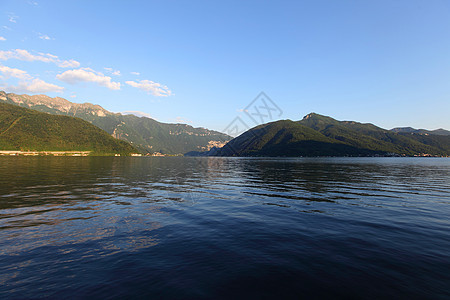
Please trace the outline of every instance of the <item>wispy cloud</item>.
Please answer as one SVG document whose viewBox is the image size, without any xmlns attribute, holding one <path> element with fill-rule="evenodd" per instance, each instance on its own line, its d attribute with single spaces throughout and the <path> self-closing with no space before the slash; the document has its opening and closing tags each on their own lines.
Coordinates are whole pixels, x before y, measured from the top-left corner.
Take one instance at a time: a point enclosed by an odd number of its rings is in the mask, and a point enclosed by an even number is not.
<svg viewBox="0 0 450 300">
<path fill-rule="evenodd" d="M 65 89 L 64 88 L 56 85 L 48 83 L 40 79 L 34 79 L 29 83 L 21 82 L 18 86 L 14 87 L 9 86 L 8 90 L 13 92 L 38 93 L 57 92 L 61 92 Z"/>
<path fill-rule="evenodd" d="M 0 36 L 0 41 L 7 41 L 5 40 L 7 39 L 2 36 Z"/>
<path fill-rule="evenodd" d="M 46 40 L 52 40 L 52 38 L 51 38 L 47 35 L 46 34 L 38 33 L 39 39 Z"/>
<path fill-rule="evenodd" d="M 125 112 L 121 112 L 121 114 L 126 115 L 127 115 L 131 114 L 139 117 L 143 117 L 152 118 L 150 114 L 144 112 L 138 111 L 123 111 Z"/>
<path fill-rule="evenodd" d="M 177 117 L 175 120 L 176 123 L 181 123 L 185 124 L 187 123 L 192 124 L 193 122 L 187 119 L 185 119 L 181 117 Z"/>
<path fill-rule="evenodd" d="M 138 76 L 141 74 L 138 72 L 130 72 L 130 74 Z"/>
<path fill-rule="evenodd" d="M 48 83 L 38 78 L 34 78 L 25 71 L 19 69 L 11 68 L 4 66 L 0 66 L 0 72 L 3 74 L 2 79 L 12 78 L 16 78 L 20 80 L 19 85 L 2 84 L 0 87 L 2 89 L 9 92 L 30 93 L 63 92 L 64 88 L 54 84 Z"/>
<path fill-rule="evenodd" d="M 16 78 L 24 80 L 32 79 L 32 77 L 25 71 L 19 69 L 7 67 L 8 66 L 1 66 L 0 64 L 0 71 L 3 75 L 3 78 L 7 79 L 13 77 L 11 78 Z"/>
<path fill-rule="evenodd" d="M 72 59 L 70 60 L 66 60 L 59 63 L 58 66 L 64 68 L 76 68 L 80 66 L 80 64 L 79 62 Z"/>
<path fill-rule="evenodd" d="M 114 70 L 113 68 L 105 67 L 104 69 L 110 73 L 115 76 L 120 76 L 121 74 L 122 73 L 118 70 Z"/>
<path fill-rule="evenodd" d="M 138 82 L 134 81 L 126 81 L 126 85 L 127 84 L 133 87 L 138 88 L 152 94 L 153 95 L 159 97 L 166 97 L 172 95 L 172 91 L 166 86 L 160 84 L 149 80 L 142 80 Z"/>
<path fill-rule="evenodd" d="M 14 50 L 4 51 L 0 51 L 0 59 L 5 61 L 11 59 L 16 59 L 24 61 L 39 61 L 49 63 L 54 63 L 60 67 L 65 68 L 71 67 L 75 68 L 80 66 L 80 63 L 72 59 L 70 60 L 60 60 L 57 56 L 47 53 L 38 53 L 38 55 L 30 53 L 26 50 L 20 49 L 16 49 Z"/>
<path fill-rule="evenodd" d="M 82 68 L 78 69 L 69 70 L 55 76 L 60 80 L 70 84 L 74 84 L 82 82 L 90 82 L 97 83 L 98 85 L 106 87 L 112 90 L 120 90 L 121 83 L 111 81 L 112 78 L 101 73 L 93 70 L 89 68 Z"/>
<path fill-rule="evenodd" d="M 35 6 L 39 5 L 38 4 L 38 2 L 34 1 L 28 1 L 28 4 Z"/>
<path fill-rule="evenodd" d="M 9 13 L 8 16 L 8 20 L 13 23 L 17 23 L 18 16 L 13 13 Z"/>
</svg>

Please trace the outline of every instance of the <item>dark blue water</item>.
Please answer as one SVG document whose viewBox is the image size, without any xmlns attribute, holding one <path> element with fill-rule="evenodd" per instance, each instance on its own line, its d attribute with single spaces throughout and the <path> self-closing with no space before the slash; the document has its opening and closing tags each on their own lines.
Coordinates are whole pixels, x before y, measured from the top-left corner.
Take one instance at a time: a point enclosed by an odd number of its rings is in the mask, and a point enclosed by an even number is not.
<svg viewBox="0 0 450 300">
<path fill-rule="evenodd" d="M 424 299 L 450 299 L 450 158 L 316 158 L 306 159 L 164 158 L 0 157 L 0 299 L 53 298 L 89 298 L 246 299 L 336 298 L 349 299 L 411 298 Z"/>
</svg>

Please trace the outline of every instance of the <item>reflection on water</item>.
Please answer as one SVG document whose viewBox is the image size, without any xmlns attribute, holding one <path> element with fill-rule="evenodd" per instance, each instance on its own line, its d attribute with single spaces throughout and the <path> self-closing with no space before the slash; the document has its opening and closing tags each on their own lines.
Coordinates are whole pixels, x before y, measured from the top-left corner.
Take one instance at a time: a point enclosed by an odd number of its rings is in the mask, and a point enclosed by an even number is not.
<svg viewBox="0 0 450 300">
<path fill-rule="evenodd" d="M 450 160 L 429 158 L 312 158 L 294 159 L 260 158 L 32 157 L 0 157 L 0 298 L 64 297 L 76 292 L 81 297 L 110 297 L 157 296 L 167 298 L 285 297 L 304 295 L 319 297 L 392 297 L 397 296 L 442 297 L 449 296 L 450 240 L 448 216 L 450 212 Z"/>
</svg>

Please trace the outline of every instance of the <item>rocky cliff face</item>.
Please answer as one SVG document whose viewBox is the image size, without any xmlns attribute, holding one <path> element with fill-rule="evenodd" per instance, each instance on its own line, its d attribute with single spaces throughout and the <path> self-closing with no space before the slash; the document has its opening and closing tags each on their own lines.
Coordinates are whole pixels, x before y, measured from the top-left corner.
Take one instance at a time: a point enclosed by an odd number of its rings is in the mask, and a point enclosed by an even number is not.
<svg viewBox="0 0 450 300">
<path fill-rule="evenodd" d="M 37 106 L 44 106 L 50 109 L 53 109 L 65 114 L 75 116 L 79 112 L 83 112 L 102 117 L 106 116 L 113 113 L 106 110 L 100 106 L 89 103 L 74 103 L 60 97 L 54 97 L 54 98 L 44 95 L 32 95 L 34 96 L 23 94 L 24 95 L 19 95 L 12 93 L 6 93 L 2 91 L 0 93 L 0 100 L 15 104 L 24 107 L 33 108 Z"/>
</svg>

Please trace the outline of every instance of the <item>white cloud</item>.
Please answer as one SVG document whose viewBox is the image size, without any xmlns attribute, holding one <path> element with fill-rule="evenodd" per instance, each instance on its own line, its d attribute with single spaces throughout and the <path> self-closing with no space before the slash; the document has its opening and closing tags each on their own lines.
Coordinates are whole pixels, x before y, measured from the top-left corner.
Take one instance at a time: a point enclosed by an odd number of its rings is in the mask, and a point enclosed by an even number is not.
<svg viewBox="0 0 450 300">
<path fill-rule="evenodd" d="M 55 76 L 60 80 L 70 84 L 75 84 L 81 82 L 93 82 L 108 88 L 112 90 L 119 90 L 121 85 L 119 82 L 115 82 L 111 81 L 111 77 L 106 76 L 99 72 L 95 72 L 95 71 L 89 68 L 83 68 L 77 69 L 69 70 Z"/>
<path fill-rule="evenodd" d="M 25 80 L 32 79 L 32 77 L 25 71 L 18 69 L 14 68 L 10 68 L 6 66 L 1 66 L 0 64 L 0 72 L 3 73 L 3 74 L 5 78 L 9 78 L 11 77 L 20 79 Z"/>
<path fill-rule="evenodd" d="M 35 93 L 58 92 L 63 92 L 64 88 L 56 85 L 48 83 L 40 79 L 31 77 L 26 71 L 17 69 L 4 66 L 0 66 L 0 71 L 4 76 L 1 77 L 8 78 L 16 78 L 20 79 L 19 84 L 15 86 L 6 84 L 1 85 L 0 88 L 4 90 L 9 92 L 30 93 Z"/>
<path fill-rule="evenodd" d="M 32 93 L 36 93 L 55 92 L 61 92 L 65 89 L 63 87 L 57 86 L 58 85 L 48 83 L 40 79 L 33 79 L 31 83 L 27 85 L 27 91 L 31 92 Z"/>
<path fill-rule="evenodd" d="M 182 123 L 184 124 L 188 123 L 192 124 L 193 122 L 191 121 L 178 116 L 175 120 L 176 123 Z"/>
<path fill-rule="evenodd" d="M 133 87 L 138 88 L 152 94 L 152 95 L 160 97 L 166 97 L 172 95 L 172 91 L 168 89 L 168 87 L 152 81 L 148 80 L 142 80 L 138 82 L 132 81 L 126 81 L 126 85 L 127 84 Z"/>
<path fill-rule="evenodd" d="M 13 23 L 17 23 L 18 16 L 17 16 L 13 13 L 9 13 L 8 16 L 9 21 Z"/>
<path fill-rule="evenodd" d="M 57 58 L 58 60 L 58 56 L 47 53 L 45 53 L 39 52 L 38 54 L 43 56 L 47 56 L 51 58 L 56 60 Z"/>
<path fill-rule="evenodd" d="M 52 57 L 47 56 L 43 55 L 34 55 L 30 53 L 26 50 L 19 49 L 15 49 L 15 50 L 4 51 L 0 51 L 0 60 L 4 60 L 15 59 L 26 61 L 36 61 L 49 62 L 53 62 L 54 58 Z"/>
<path fill-rule="evenodd" d="M 138 72 L 129 72 L 133 75 L 139 76 L 141 74 Z"/>
<path fill-rule="evenodd" d="M 76 68 L 80 66 L 80 64 L 79 62 L 72 59 L 68 61 L 66 60 L 67 61 L 63 61 L 57 65 L 60 67 L 65 68 Z"/>
<path fill-rule="evenodd" d="M 72 59 L 68 61 L 66 60 L 60 60 L 57 56 L 47 53 L 39 53 L 36 55 L 31 53 L 26 50 L 20 49 L 14 49 L 16 50 L 3 51 L 5 50 L 0 51 L 0 60 L 4 60 L 15 59 L 25 61 L 39 61 L 47 63 L 54 63 L 60 67 L 66 68 L 69 67 L 79 67 L 80 63 Z"/>
<path fill-rule="evenodd" d="M 7 39 L 2 36 L 0 36 L 0 41 L 7 41 L 5 40 Z"/>
<path fill-rule="evenodd" d="M 40 39 L 45 40 L 51 40 L 51 38 L 47 35 L 39 33 L 40 34 L 38 34 Z"/>
<path fill-rule="evenodd" d="M 116 76 L 120 76 L 121 74 L 122 73 L 118 70 L 114 70 L 113 68 L 105 67 L 104 69 L 111 73 L 112 75 Z"/>
<path fill-rule="evenodd" d="M 143 117 L 152 118 L 150 114 L 144 112 L 138 111 L 125 111 L 120 113 L 124 115 L 128 115 L 130 114 L 134 115 L 138 117 Z"/>
</svg>

